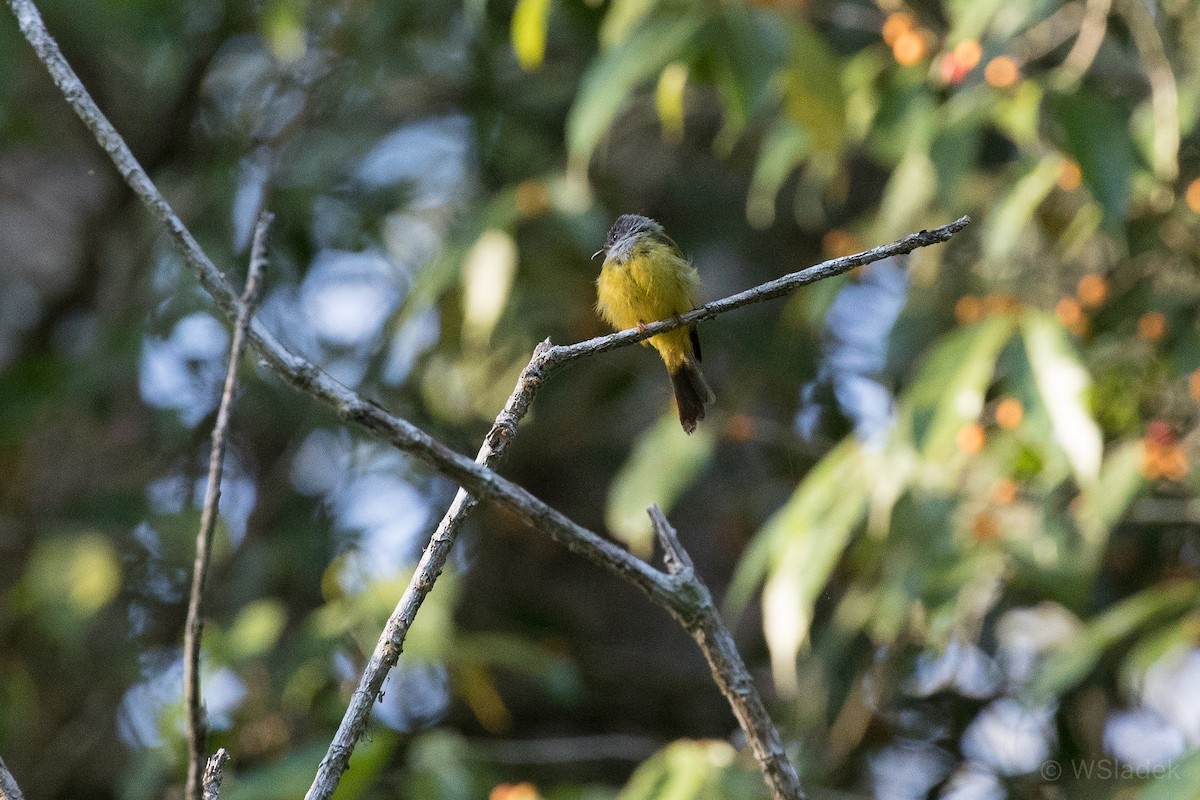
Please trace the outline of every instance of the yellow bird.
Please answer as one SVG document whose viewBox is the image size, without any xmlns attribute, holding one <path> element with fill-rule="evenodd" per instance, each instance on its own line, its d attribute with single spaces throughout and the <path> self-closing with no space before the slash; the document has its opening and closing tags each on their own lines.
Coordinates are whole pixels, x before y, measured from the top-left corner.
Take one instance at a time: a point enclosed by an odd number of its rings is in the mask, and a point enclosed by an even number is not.
<svg viewBox="0 0 1200 800">
<path fill-rule="evenodd" d="M 619 217 L 609 231 L 604 248 L 593 255 L 605 254 L 605 260 L 597 281 L 597 312 L 616 329 L 641 328 L 648 323 L 678 316 L 693 309 L 700 283 L 697 272 L 657 222 L 644 216 L 628 214 Z M 695 326 L 657 335 L 643 342 L 657 350 L 665 363 L 674 390 L 681 426 L 690 435 L 705 415 L 705 405 L 714 401 L 714 396 L 698 365 L 701 357 L 699 340 Z"/>
</svg>

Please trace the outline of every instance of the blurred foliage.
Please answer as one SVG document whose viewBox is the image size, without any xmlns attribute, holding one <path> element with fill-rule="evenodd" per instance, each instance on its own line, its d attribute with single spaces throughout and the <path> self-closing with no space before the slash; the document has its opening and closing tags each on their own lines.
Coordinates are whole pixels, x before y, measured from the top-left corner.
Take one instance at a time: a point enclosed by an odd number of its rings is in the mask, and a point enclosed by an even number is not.
<svg viewBox="0 0 1200 800">
<path fill-rule="evenodd" d="M 577 365 L 545 386 L 503 470 L 568 515 L 650 556 L 649 502 L 669 510 L 702 573 L 718 592 L 814 796 L 943 797 L 1193 797 L 1200 759 L 1200 483 L 1196 404 L 1200 401 L 1200 6 L 1195 0 L 679 2 L 664 0 L 520 0 L 467 2 L 44 0 L 45 19 L 90 89 L 222 270 L 239 277 L 257 210 L 277 212 L 262 323 L 333 375 L 465 452 L 473 452 L 538 340 L 568 342 L 599 334 L 590 257 L 615 215 L 633 210 L 659 219 L 697 264 L 709 299 L 969 213 L 976 221 L 950 244 L 913 254 L 905 279 L 876 268 L 703 324 L 705 370 L 720 399 L 699 432 L 687 439 L 672 420 L 667 382 L 651 353 L 631 347 Z M 178 648 L 212 419 L 228 338 L 206 298 L 105 162 L 8 21 L 0 28 L 0 539 L 0 752 L 30 797 L 160 798 L 184 775 Z M 481 509 L 418 620 L 337 796 L 574 800 L 757 797 L 763 790 L 692 642 L 634 592 L 490 509 Z M 229 798 L 296 797 L 305 790 L 376 638 L 455 487 L 283 387 L 247 357 L 232 433 L 208 604 L 203 677 L 214 746 L 230 748 Z"/>
</svg>

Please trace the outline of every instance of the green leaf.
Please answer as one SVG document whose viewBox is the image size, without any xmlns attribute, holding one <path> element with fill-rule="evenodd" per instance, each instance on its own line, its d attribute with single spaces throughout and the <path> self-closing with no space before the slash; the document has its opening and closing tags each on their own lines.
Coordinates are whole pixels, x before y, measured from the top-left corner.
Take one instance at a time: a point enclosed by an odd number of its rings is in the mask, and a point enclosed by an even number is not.
<svg viewBox="0 0 1200 800">
<path fill-rule="evenodd" d="M 919 447 L 930 461 L 943 462 L 955 453 L 957 435 L 964 425 L 976 421 L 982 411 L 986 391 L 991 382 L 1000 352 L 1014 333 L 1015 323 L 1009 315 L 992 316 L 975 325 L 951 332 L 937 344 L 907 392 L 901 398 L 901 409 L 914 423 L 914 436 L 920 440 Z"/>
<path fill-rule="evenodd" d="M 775 78 L 786 61 L 789 44 L 776 15 L 761 9 L 752 8 L 740 3 L 721 4 L 721 14 L 715 18 L 707 36 L 705 50 L 712 55 L 717 87 L 721 97 L 724 114 L 723 126 L 713 147 L 725 156 L 730 152 L 749 122 L 769 101 L 778 98 L 778 85 Z"/>
<path fill-rule="evenodd" d="M 1134 696 L 1143 685 L 1148 671 L 1157 663 L 1165 657 L 1190 651 L 1196 642 L 1200 641 L 1200 612 L 1194 612 L 1160 629 L 1153 630 L 1141 638 L 1124 659 L 1121 668 L 1121 684 Z"/>
<path fill-rule="evenodd" d="M 637 86 L 658 73 L 670 62 L 680 60 L 704 25 L 706 18 L 699 12 L 655 16 L 639 25 L 629 36 L 597 58 L 583 76 L 575 103 L 569 112 L 566 125 L 569 156 L 575 168 L 583 172 L 601 138 L 616 119 L 627 97 Z"/>
<path fill-rule="evenodd" d="M 600 43 L 606 49 L 620 43 L 638 23 L 658 7 L 660 0 L 611 0 L 599 32 Z"/>
<path fill-rule="evenodd" d="M 989 28 L 1001 28 L 995 33 L 1002 33 L 1004 38 L 1011 36 L 1025 26 L 1026 21 L 1035 9 L 1041 8 L 1042 4 L 1031 0 L 947 0 L 945 11 L 951 22 L 951 28 L 946 40 L 952 44 L 968 39 L 980 39 Z"/>
<path fill-rule="evenodd" d="M 1054 439 L 1064 452 L 1080 486 L 1086 486 L 1097 480 L 1102 454 L 1102 439 L 1100 430 L 1088 409 L 1087 400 L 1090 378 L 1062 327 L 1054 317 L 1044 312 L 1028 310 L 1021 317 L 1023 335 L 1027 353 L 1041 399 L 1051 418 Z"/>
<path fill-rule="evenodd" d="M 789 117 L 808 131 L 814 150 L 835 157 L 840 156 L 846 141 L 845 101 L 841 84 L 841 63 L 820 35 L 804 22 L 796 18 L 789 28 L 791 49 L 789 64 L 783 75 L 783 92 L 785 109 Z"/>
<path fill-rule="evenodd" d="M 680 62 L 674 62 L 665 67 L 659 77 L 655 95 L 656 107 L 664 139 L 677 143 L 683 140 L 685 113 L 684 102 L 689 70 L 686 65 Z"/>
<path fill-rule="evenodd" d="M 824 521 L 830 513 L 838 510 L 843 487 L 847 485 L 852 488 L 861 483 L 861 447 L 853 437 L 848 437 L 830 452 L 808 472 L 786 505 L 770 518 L 754 537 L 741 558 L 728 588 L 724 602 L 724 614 L 732 619 L 739 616 L 772 567 L 780 558 L 794 529 L 786 520 L 801 526 L 813 520 Z"/>
<path fill-rule="evenodd" d="M 1063 160 L 1061 156 L 1051 153 L 1043 157 L 1036 166 L 1020 179 L 997 206 L 990 216 L 984 238 L 984 256 L 989 262 L 1006 262 L 1022 241 L 1022 234 L 1037 209 L 1054 188 L 1062 168 Z"/>
<path fill-rule="evenodd" d="M 937 188 L 937 175 L 935 166 L 929 154 L 929 142 L 922 139 L 913 141 L 888 180 L 873 233 L 875 237 L 885 240 L 897 238 L 905 232 L 913 230 L 915 221 L 923 215 L 935 196 Z"/>
<path fill-rule="evenodd" d="M 488 228 L 477 240 L 465 258 L 461 273 L 463 305 L 463 318 L 462 329 L 464 343 L 483 351 L 489 343 L 495 327 L 507 306 L 517 267 L 518 254 L 516 242 L 506 231 Z"/>
<path fill-rule="evenodd" d="M 1195 749 L 1174 762 L 1149 782 L 1140 794 L 1137 800 L 1196 800 L 1200 781 L 1200 749 Z"/>
<path fill-rule="evenodd" d="M 736 751 L 726 742 L 718 740 L 680 740 L 669 745 L 637 768 L 618 797 L 618 800 L 744 800 L 764 796 L 762 779 L 755 773 L 738 763 Z"/>
<path fill-rule="evenodd" d="M 1098 480 L 1083 488 L 1076 508 L 1075 519 L 1084 542 L 1092 558 L 1098 557 L 1106 544 L 1111 530 L 1121 519 L 1127 508 L 1144 484 L 1142 469 L 1143 447 L 1141 440 L 1132 440 L 1121 443 L 1112 449 L 1101 465 Z"/>
<path fill-rule="evenodd" d="M 222 800 L 284 800 L 304 795 L 312 781 L 314 768 L 325 754 L 328 745 L 321 743 L 315 743 L 295 748 L 277 760 L 249 770 L 233 772 L 227 769 L 221 789 Z M 351 763 L 334 796 L 338 800 L 348 800 L 361 795 L 377 778 L 392 756 L 397 736 L 384 728 L 361 740 L 354 751 Z"/>
<path fill-rule="evenodd" d="M 636 554 L 646 559 L 653 551 L 653 531 L 647 512 L 649 506 L 656 502 L 666 513 L 695 480 L 710 460 L 716 440 L 711 428 L 700 427 L 691 437 L 681 430 L 678 420 L 673 414 L 666 413 L 639 439 L 628 459 L 618 472 L 610 486 L 605 517 L 609 530 Z"/>
<path fill-rule="evenodd" d="M 551 5 L 550 0 L 517 0 L 512 17 L 510 31 L 512 44 L 519 63 L 524 70 L 531 72 L 539 68 L 543 62 L 545 51 Z"/>
<path fill-rule="evenodd" d="M 1131 596 L 1098 615 L 1077 634 L 1049 653 L 1031 681 L 1030 691 L 1034 699 L 1044 702 L 1057 698 L 1083 680 L 1106 651 L 1123 640 L 1143 630 L 1156 620 L 1169 614 L 1176 614 L 1200 603 L 1200 582 L 1189 581 L 1163 586 L 1155 586 Z"/>
<path fill-rule="evenodd" d="M 272 648 L 278 640 L 287 623 L 287 609 L 279 600 L 272 598 L 265 598 L 249 604 L 242 609 L 226 635 L 226 645 L 229 650 L 229 657 L 235 659 L 246 659 L 258 657 Z"/>
<path fill-rule="evenodd" d="M 725 601 L 732 617 L 738 614 L 761 579 L 766 576 L 763 594 L 764 626 L 777 684 L 782 692 L 795 688 L 794 662 L 797 653 L 807 639 L 813 605 L 855 529 L 865 516 L 868 495 L 867 454 L 852 436 L 844 441 L 810 471 L 788 502 L 760 530 L 738 568 Z"/>
<path fill-rule="evenodd" d="M 809 152 L 809 137 L 804 129 L 785 117 L 780 117 L 765 138 L 759 152 L 746 201 L 746 216 L 750 224 L 758 228 L 768 228 L 775 220 L 776 201 L 778 193 L 783 184 Z"/>
<path fill-rule="evenodd" d="M 1083 92 L 1054 97 L 1051 107 L 1065 134 L 1065 149 L 1080 165 L 1084 182 L 1104 210 L 1104 227 L 1111 235 L 1122 237 L 1130 206 L 1130 183 L 1135 164 L 1133 148 L 1128 129 L 1128 115 L 1104 97 Z"/>
<path fill-rule="evenodd" d="M 418 737 L 408 750 L 405 789 L 397 795 L 425 800 L 472 800 L 486 796 L 491 779 L 481 768 L 469 744 L 458 734 L 444 730 L 435 730 Z"/>
</svg>

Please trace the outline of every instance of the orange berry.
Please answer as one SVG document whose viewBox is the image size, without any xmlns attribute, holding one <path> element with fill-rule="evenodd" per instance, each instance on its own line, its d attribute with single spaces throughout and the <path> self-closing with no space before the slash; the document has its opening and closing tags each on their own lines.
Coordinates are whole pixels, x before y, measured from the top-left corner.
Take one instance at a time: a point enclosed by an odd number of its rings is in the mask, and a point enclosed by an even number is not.
<svg viewBox="0 0 1200 800">
<path fill-rule="evenodd" d="M 822 248 L 827 258 L 836 258 L 850 255 L 860 252 L 864 249 L 861 243 L 854 234 L 843 229 L 834 228 L 828 231 L 822 238 Z"/>
<path fill-rule="evenodd" d="M 982 512 L 975 517 L 972 526 L 972 534 L 976 541 L 983 542 L 991 542 L 1000 538 L 1000 528 L 994 516 L 987 512 Z"/>
<path fill-rule="evenodd" d="M 974 39 L 967 39 L 957 44 L 952 52 L 953 58 L 961 69 L 968 72 L 978 65 L 982 56 L 982 48 L 979 42 Z"/>
<path fill-rule="evenodd" d="M 1057 186 L 1064 191 L 1070 192 L 1078 188 L 1082 182 L 1082 171 L 1080 165 L 1074 159 L 1065 159 L 1062 163 L 1059 174 L 1056 180 Z"/>
<path fill-rule="evenodd" d="M 941 57 L 937 62 L 937 67 L 939 76 L 944 83 L 956 83 L 962 80 L 964 74 L 960 67 L 952 55 L 947 54 Z"/>
<path fill-rule="evenodd" d="M 997 88 L 1006 88 L 1016 83 L 1021 75 L 1020 67 L 1014 59 L 1008 56 L 999 56 L 990 60 L 985 69 L 985 80 L 991 85 Z"/>
<path fill-rule="evenodd" d="M 912 66 L 920 62 L 926 52 L 926 46 L 925 39 L 919 31 L 906 31 L 899 36 L 892 45 L 895 60 L 903 66 Z"/>
<path fill-rule="evenodd" d="M 1089 274 L 1081 278 L 1077 286 L 1077 296 L 1083 307 L 1090 309 L 1098 307 L 1107 300 L 1109 291 L 1108 281 L 1101 275 Z"/>
<path fill-rule="evenodd" d="M 962 324 L 967 325 L 975 323 L 982 319 L 985 313 L 985 308 L 984 301 L 979 297 L 972 295 L 964 295 L 955 303 L 955 318 Z"/>
<path fill-rule="evenodd" d="M 1173 446 L 1164 450 L 1162 454 L 1162 475 L 1171 481 L 1180 481 L 1187 477 L 1188 471 L 1188 463 L 1186 455 L 1182 448 L 1178 446 Z"/>
<path fill-rule="evenodd" d="M 888 16 L 882 27 L 882 37 L 887 44 L 894 45 L 902 34 L 912 31 L 915 27 L 915 18 L 907 12 L 894 12 Z"/>
<path fill-rule="evenodd" d="M 1142 314 L 1137 323 L 1137 337 L 1145 341 L 1152 342 L 1160 341 L 1165 335 L 1167 327 L 1165 316 L 1159 312 L 1153 311 Z"/>
<path fill-rule="evenodd" d="M 1200 176 L 1190 182 L 1186 188 L 1185 199 L 1188 206 L 1194 213 L 1200 214 Z"/>
<path fill-rule="evenodd" d="M 1082 308 L 1079 302 L 1073 297 L 1064 297 L 1058 301 L 1055 307 L 1055 314 L 1059 321 L 1065 326 L 1069 328 L 1078 325 L 1083 316 Z"/>
<path fill-rule="evenodd" d="M 1175 441 L 1175 434 L 1170 424 L 1161 420 L 1153 420 L 1147 426 L 1147 430 L 1145 436 L 1145 440 L 1148 446 L 1166 447 L 1172 445 Z"/>
<path fill-rule="evenodd" d="M 995 503 L 1002 505 L 1010 505 L 1015 501 L 1018 491 L 1018 486 L 1013 480 L 1005 478 L 998 481 L 993 489 L 992 498 Z"/>
<path fill-rule="evenodd" d="M 1019 400 L 1009 397 L 1000 401 L 997 405 L 995 411 L 995 416 L 997 424 L 1002 428 L 1009 430 L 1017 428 L 1020 424 L 1023 418 L 1023 407 Z"/>
<path fill-rule="evenodd" d="M 1141 470 L 1144 477 L 1149 480 L 1156 480 L 1163 475 L 1160 452 L 1159 448 L 1148 447 L 1143 451 Z"/>
<path fill-rule="evenodd" d="M 986 435 L 983 426 L 976 422 L 965 425 L 959 430 L 956 436 L 956 444 L 961 451 L 971 455 L 977 454 L 982 451 L 986 440 Z"/>
<path fill-rule="evenodd" d="M 540 800 L 541 796 L 536 787 L 532 783 L 523 782 L 516 784 L 499 784 L 494 787 L 489 794 L 489 800 Z"/>
<path fill-rule="evenodd" d="M 1020 304 L 1017 299 L 1012 294 L 1000 292 L 987 295 L 984 299 L 985 306 L 989 314 L 999 314 L 1011 312 L 1019 310 Z"/>
<path fill-rule="evenodd" d="M 738 413 L 731 416 L 727 424 L 726 431 L 726 435 L 731 441 L 738 442 L 745 442 L 753 439 L 756 432 L 756 423 L 753 418 L 745 414 Z"/>
<path fill-rule="evenodd" d="M 532 179 L 528 179 L 521 182 L 515 189 L 514 202 L 518 213 L 525 217 L 539 216 L 549 210 L 551 204 L 549 193 L 543 181 Z"/>
<path fill-rule="evenodd" d="M 1189 394 L 1194 401 L 1200 402 L 1200 369 L 1197 369 L 1190 374 L 1188 380 L 1188 388 Z"/>
</svg>

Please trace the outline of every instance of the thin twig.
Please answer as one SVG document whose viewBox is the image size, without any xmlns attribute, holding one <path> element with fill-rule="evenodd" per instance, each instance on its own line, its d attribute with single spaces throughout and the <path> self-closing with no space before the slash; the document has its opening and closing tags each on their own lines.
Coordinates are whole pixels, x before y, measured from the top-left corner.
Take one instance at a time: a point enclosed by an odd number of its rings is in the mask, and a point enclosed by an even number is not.
<svg viewBox="0 0 1200 800">
<path fill-rule="evenodd" d="M 204 791 L 201 772 L 206 755 L 206 719 L 201 697 L 199 669 L 203 621 L 203 594 L 210 558 L 211 542 L 219 508 L 226 437 L 236 387 L 238 370 L 248 330 L 258 298 L 261 277 L 266 261 L 267 234 L 274 215 L 264 210 L 256 223 L 247 278 L 232 335 L 228 366 L 213 432 L 206 492 L 196 544 L 196 551 L 184 639 L 184 681 L 188 742 L 188 768 L 186 797 L 201 800 Z"/>
<path fill-rule="evenodd" d="M 593 532 L 577 524 L 515 484 L 450 449 L 415 426 L 360 397 L 309 362 L 289 352 L 255 320 L 247 337 L 264 362 L 292 387 L 330 405 L 342 419 L 359 424 L 457 482 L 474 500 L 491 500 L 571 550 L 636 585 L 654 602 L 683 621 L 695 618 L 695 598 L 690 586 L 653 568 Z M 228 317 L 235 318 L 240 305 L 233 291 L 135 159 L 122 138 L 103 115 L 59 51 L 31 0 L 7 0 L 24 34 L 71 105 L 115 163 L 121 175 L 175 242 L 184 260 Z M 553 366 L 622 346 L 756 302 L 779 297 L 797 287 L 890 256 L 945 241 L 970 222 L 965 217 L 940 228 L 911 235 L 892 244 L 846 258 L 835 259 L 711 304 L 678 318 L 560 348 L 549 348 L 537 364 L 541 379 Z M 731 637 L 701 620 L 696 636 L 703 650 L 725 660 L 733 646 Z M 760 721 L 741 693 L 742 686 L 727 686 L 737 700 L 730 700 L 743 727 Z M 791 768 L 782 752 L 768 755 L 779 767 L 766 775 L 774 789 Z M 338 762 L 347 763 L 352 741 L 341 746 Z M 782 800 L 801 797 L 797 784 L 797 793 L 774 795 Z M 512 437 L 507 425 L 499 435 Z M 514 398 L 525 391 L 519 383 Z"/>
<path fill-rule="evenodd" d="M 203 774 L 202 783 L 203 789 L 202 800 L 219 800 L 219 794 L 223 776 L 223 764 L 230 758 L 225 748 L 219 748 L 207 762 Z"/>
<path fill-rule="evenodd" d="M 23 800 L 23 796 L 19 787 L 14 778 L 4 763 L 0 758 L 0 800 Z"/>
</svg>

